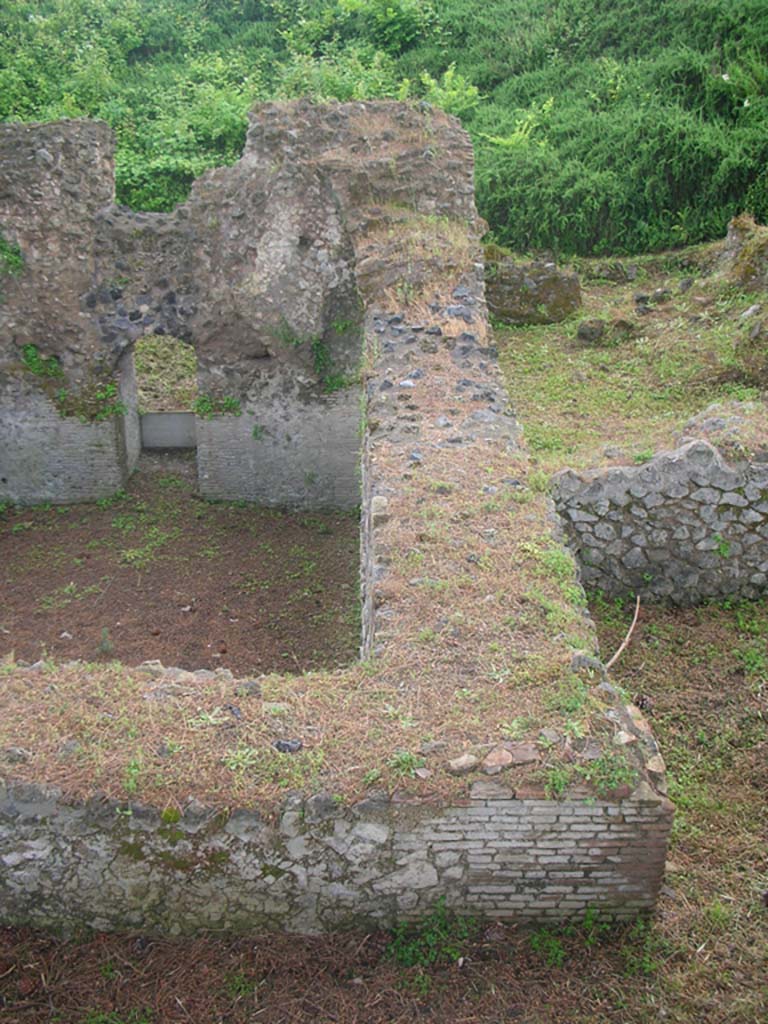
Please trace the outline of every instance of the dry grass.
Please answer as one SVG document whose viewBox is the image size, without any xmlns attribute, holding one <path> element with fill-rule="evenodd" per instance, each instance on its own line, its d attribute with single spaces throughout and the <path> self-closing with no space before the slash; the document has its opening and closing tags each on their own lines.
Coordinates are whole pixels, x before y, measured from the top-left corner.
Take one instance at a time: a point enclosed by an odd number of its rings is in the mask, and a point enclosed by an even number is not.
<svg viewBox="0 0 768 1024">
<path fill-rule="evenodd" d="M 205 678 L 131 670 L 119 665 L 44 665 L 34 670 L 8 662 L 0 702 L 0 748 L 23 744 L 30 758 L 12 767 L 14 777 L 52 783 L 81 798 L 96 787 L 116 798 L 180 804 L 191 796 L 216 805 L 242 803 L 273 807 L 285 791 L 326 789 L 348 800 L 362 795 L 367 787 L 407 788 L 414 796 L 437 800 L 466 794 L 467 782 L 447 774 L 445 761 L 470 749 L 482 755 L 512 733 L 515 739 L 536 738 L 544 725 L 570 726 L 579 737 L 604 728 L 600 704 L 569 668 L 574 650 L 593 650 L 595 642 L 571 558 L 553 541 L 548 499 L 530 476 L 526 453 L 510 448 L 505 438 L 458 425 L 478 407 L 458 384 L 468 373 L 452 355 L 456 335 L 467 326 L 454 318 L 435 350 L 418 353 L 425 381 L 397 402 L 419 430 L 420 465 L 409 461 L 410 443 L 372 437 L 372 475 L 391 492 L 388 522 L 376 533 L 377 550 L 388 553 L 389 565 L 377 597 L 389 616 L 376 641 L 376 660 L 341 671 L 260 678 L 261 696 L 240 697 L 238 682 L 221 675 Z M 401 751 L 418 758 L 423 744 L 439 738 L 446 746 L 427 760 L 427 778 L 415 778 L 392 753 Z M 435 425 L 440 415 L 450 416 L 467 436 L 460 448 L 445 445 L 446 432 Z M 278 754 L 271 745 L 279 738 L 300 738 L 304 748 L 296 755 Z M 398 237 L 420 239 L 425 219 L 417 217 Z M 428 220 L 430 228 L 447 232 L 446 244 L 456 242 L 456 226 Z M 405 310 L 407 322 L 417 322 L 426 309 L 418 302 Z M 472 373 L 489 382 L 498 371 L 487 364 Z M 456 261 L 464 266 L 474 250 L 467 244 Z M 442 283 L 448 296 L 461 279 L 458 275 Z"/>
<path fill-rule="evenodd" d="M 447 282 L 459 280 L 479 257 L 477 241 L 470 233 L 466 223 L 445 217 L 417 214 L 405 207 L 387 205 L 372 209 L 367 228 L 356 241 L 358 283 L 361 291 L 379 306 L 395 309 L 407 309 L 413 322 L 425 322 L 416 318 L 419 312 L 427 312 L 427 324 L 434 321 L 434 306 L 453 304 Z"/>
<path fill-rule="evenodd" d="M 654 922 L 604 930 L 602 926 L 527 932 L 488 922 L 472 940 L 460 943 L 463 965 L 449 961 L 433 968 L 401 967 L 386 952 L 390 936 L 349 934 L 310 939 L 272 935 L 235 939 L 157 940 L 134 936 L 84 936 L 74 943 L 30 931 L 0 931 L 0 997 L 8 1024 L 137 1024 L 141 1017 L 152 1024 L 252 1024 L 263 1020 L 273 1024 L 409 1024 L 414 1020 L 484 1024 L 512 1021 L 541 1024 L 756 1024 L 768 1014 L 766 911 L 762 894 L 768 887 L 766 849 L 768 766 L 768 650 L 768 603 L 678 611 L 644 609 L 630 648 L 616 668 L 617 681 L 650 701 L 652 722 L 669 763 L 669 777 L 678 807 L 667 878 Z M 614 649 L 625 630 L 632 608 L 598 601 L 591 606 L 605 650 Z"/>
</svg>

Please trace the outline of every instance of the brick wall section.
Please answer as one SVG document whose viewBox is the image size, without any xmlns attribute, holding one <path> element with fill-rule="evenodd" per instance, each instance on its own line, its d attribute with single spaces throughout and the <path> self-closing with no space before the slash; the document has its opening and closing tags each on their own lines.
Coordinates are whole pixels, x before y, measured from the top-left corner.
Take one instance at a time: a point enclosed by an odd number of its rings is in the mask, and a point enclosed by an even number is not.
<svg viewBox="0 0 768 1024">
<path fill-rule="evenodd" d="M 528 921 L 565 921 L 593 908 L 623 920 L 652 907 L 658 893 L 671 818 L 671 805 L 646 786 L 622 801 L 586 800 L 573 795 L 562 801 L 514 797 L 513 791 L 482 781 L 464 806 L 441 808 L 370 798 L 350 808 L 339 808 L 328 794 L 288 798 L 278 821 L 272 825 L 245 808 L 226 815 L 194 804 L 178 822 L 164 823 L 157 810 L 133 804 L 131 816 L 120 815 L 121 805 L 95 797 L 86 804 L 71 805 L 56 792 L 29 785 L 0 787 L 0 900 L 3 921 L 69 928 L 85 925 L 101 929 L 139 928 L 150 933 L 189 933 L 204 929 L 236 931 L 272 928 L 308 933 L 351 925 L 390 925 L 396 920 L 425 914 L 441 896 L 459 913 Z"/>
<path fill-rule="evenodd" d="M 78 502 L 111 495 L 124 484 L 127 473 L 127 454 L 124 433 L 114 418 L 84 427 L 78 419 L 61 417 L 46 395 L 22 378 L 11 376 L 4 379 L 0 372 L 0 499 L 23 505 L 42 502 Z"/>
</svg>

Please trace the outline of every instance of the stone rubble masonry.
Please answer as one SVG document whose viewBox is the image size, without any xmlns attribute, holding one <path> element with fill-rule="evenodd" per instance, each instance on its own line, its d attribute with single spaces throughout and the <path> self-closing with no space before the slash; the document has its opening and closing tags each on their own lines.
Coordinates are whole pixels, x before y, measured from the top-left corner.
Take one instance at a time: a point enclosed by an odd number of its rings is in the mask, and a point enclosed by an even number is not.
<svg viewBox="0 0 768 1024">
<path fill-rule="evenodd" d="M 504 252 L 493 245 L 486 247 L 486 292 L 490 313 L 502 322 L 515 325 L 546 324 L 560 322 L 577 311 L 582 305 L 580 282 L 577 274 L 560 269 L 552 262 L 537 261 L 524 263 L 510 255 L 497 255 Z"/>
<path fill-rule="evenodd" d="M 754 598 L 765 592 L 768 581 L 768 462 L 755 460 L 728 461 L 706 440 L 692 440 L 673 451 L 662 452 L 642 466 L 609 468 L 581 473 L 566 469 L 553 478 L 553 496 L 567 536 L 580 563 L 585 586 L 598 587 L 611 595 L 638 594 L 642 597 L 689 606 L 711 598 L 735 597 Z"/>
<path fill-rule="evenodd" d="M 156 809 L 133 804 L 128 816 L 123 806 L 96 796 L 84 804 L 69 803 L 57 791 L 26 784 L 0 785 L 0 903 L 3 921 L 71 929 L 82 925 L 101 930 L 133 928 L 159 934 L 272 929 L 309 933 L 349 926 L 381 926 L 425 914 L 441 896 L 456 912 L 527 921 L 561 921 L 582 915 L 590 907 L 623 920 L 652 907 L 662 878 L 671 813 L 669 802 L 642 783 L 634 795 L 621 801 L 559 802 L 543 799 L 515 799 L 513 791 L 478 783 L 466 805 L 442 808 L 370 798 L 350 808 L 339 808 L 329 794 L 288 798 L 276 823 L 246 808 L 220 813 L 192 803 L 178 820 L 165 820 Z"/>
<path fill-rule="evenodd" d="M 304 103 L 263 107 L 254 114 L 243 161 L 205 176 L 174 215 L 138 215 L 109 206 L 111 179 L 98 190 L 83 168 L 110 149 L 106 128 L 92 125 L 6 126 L 19 151 L 10 166 L 33 166 L 42 148 L 62 172 L 60 195 L 48 179 L 54 172 L 45 156 L 28 204 L 30 236 L 14 221 L 26 252 L 34 236 L 44 248 L 43 207 L 35 205 L 38 186 L 74 235 L 72 252 L 85 252 L 78 303 L 65 296 L 74 327 L 61 338 L 53 333 L 42 354 L 59 354 L 67 371 L 110 352 L 113 366 L 130 350 L 132 328 L 118 321 L 136 310 L 195 342 L 203 381 L 221 380 L 247 402 L 259 396 L 256 423 L 283 437 L 282 458 L 295 459 L 304 437 L 309 461 L 295 463 L 303 481 L 269 468 L 269 492 L 283 500 L 342 502 L 347 470 L 343 433 L 328 408 L 337 397 L 318 394 L 304 347 L 268 335 L 280 315 L 302 336 L 321 330 L 354 300 L 364 366 L 362 461 L 362 656 L 373 656 L 371 686 L 393 684 L 375 676 L 391 648 L 424 624 L 406 621 L 412 606 L 387 594 L 395 557 L 393 528 L 419 516 L 424 477 L 440 465 L 439 495 L 458 549 L 476 534 L 477 523 L 459 514 L 477 496 L 478 478 L 465 467 L 525 459 L 487 326 L 479 221 L 474 209 L 472 145 L 456 120 L 392 103 L 315 106 Z M 640 711 L 623 705 L 592 655 L 576 654 L 559 638 L 564 673 L 586 671 L 601 691 L 601 735 L 628 750 L 638 782 L 605 800 L 584 785 L 572 785 L 560 800 L 547 799 L 542 783 L 515 784 L 513 765 L 495 779 L 467 775 L 463 799 L 376 793 L 349 807 L 326 793 L 293 795 L 263 818 L 253 807 L 222 811 L 187 799 L 180 817 L 137 803 L 117 803 L 96 795 L 83 804 L 41 783 L 0 782 L 0 919 L 5 922 L 178 933 L 274 928 L 305 933 L 352 925 L 384 925 L 428 912 L 442 896 L 456 912 L 530 921 L 565 921 L 594 907 L 622 919 L 653 907 L 662 879 L 672 808 L 664 795 L 663 760 Z M 43 447 L 43 410 L 47 399 L 15 364 L 18 342 L 43 343 L 19 312 L 33 303 L 24 275 L 11 285 L 2 342 L 0 428 Z M 100 485 L 111 491 L 137 455 L 136 433 L 110 422 L 84 426 L 82 437 L 103 452 L 103 466 L 93 455 L 63 458 L 58 498 Z M 247 415 L 199 423 L 199 465 L 225 493 L 235 472 L 253 498 L 256 452 L 246 447 Z M 30 275 L 42 290 L 55 288 L 56 276 L 30 258 Z M 97 226 L 77 204 L 77 185 L 93 189 Z M 29 467 L 29 450 L 13 470 L 48 482 L 53 466 Z M 402 218 L 410 216 L 424 243 L 417 260 Z M 325 483 L 313 491 L 303 477 L 307 464 Z M 397 304 L 398 283 L 423 300 Z M 461 259 L 442 242 L 461 234 Z M 129 404 L 133 380 L 124 372 L 120 384 Z M 44 496 L 56 501 L 54 477 Z M 349 349 L 333 349 L 341 366 Z M 116 268 L 122 283 L 107 284 Z"/>
<path fill-rule="evenodd" d="M 377 285 L 376 255 L 355 249 L 373 221 L 387 222 L 387 209 L 407 206 L 424 216 L 475 223 L 471 148 L 456 119 L 395 103 L 318 105 L 301 102 L 267 104 L 254 110 L 243 155 L 235 165 L 211 170 L 194 184 L 189 200 L 170 213 L 139 213 L 114 205 L 113 137 L 106 123 L 83 121 L 0 125 L 0 230 L 7 241 L 19 244 L 25 262 L 20 275 L 3 275 L 0 322 L 0 500 L 27 503 L 103 498 L 122 485 L 132 469 L 136 407 L 112 418 L 117 429 L 61 416 L 51 393 L 60 388 L 86 395 L 104 375 L 130 376 L 133 343 L 153 331 L 178 336 L 195 346 L 200 395 L 228 402 L 233 412 L 197 417 L 199 491 L 205 496 L 314 507 L 359 505 L 360 405 L 358 387 L 365 291 Z M 64 377 L 54 382 L 38 380 L 21 362 L 26 344 L 59 361 Z"/>
</svg>

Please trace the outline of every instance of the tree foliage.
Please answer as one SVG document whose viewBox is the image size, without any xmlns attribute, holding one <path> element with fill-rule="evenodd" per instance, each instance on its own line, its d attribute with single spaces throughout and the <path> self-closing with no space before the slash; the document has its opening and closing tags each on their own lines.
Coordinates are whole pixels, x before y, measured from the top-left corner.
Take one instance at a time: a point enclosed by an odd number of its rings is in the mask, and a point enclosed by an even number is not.
<svg viewBox="0 0 768 1024">
<path fill-rule="evenodd" d="M 144 209 L 167 210 L 184 198 L 193 179 L 208 167 L 236 160 L 242 148 L 249 108 L 256 100 L 303 95 L 344 99 L 383 97 L 423 98 L 461 117 L 476 144 L 478 201 L 497 241 L 521 250 L 549 249 L 569 253 L 631 252 L 705 240 L 722 234 L 729 217 L 745 207 L 762 220 L 768 215 L 768 6 L 761 0 L 519 0 L 17 0 L 0 6 L 0 118 L 27 120 L 88 116 L 106 119 L 118 134 L 117 185 L 119 201 Z"/>
</svg>

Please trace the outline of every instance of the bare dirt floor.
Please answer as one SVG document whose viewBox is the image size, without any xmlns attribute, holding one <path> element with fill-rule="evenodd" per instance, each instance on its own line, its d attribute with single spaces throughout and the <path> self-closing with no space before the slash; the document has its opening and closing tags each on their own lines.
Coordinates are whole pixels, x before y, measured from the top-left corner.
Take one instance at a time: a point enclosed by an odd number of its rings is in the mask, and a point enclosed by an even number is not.
<svg viewBox="0 0 768 1024">
<path fill-rule="evenodd" d="M 356 658 L 359 636 L 358 602 L 359 534 L 357 514 L 343 512 L 309 513 L 259 508 L 244 502 L 211 502 L 196 497 L 194 456 L 144 454 L 127 490 L 93 504 L 7 509 L 0 516 L 0 655 L 33 662 L 42 658 L 118 661 L 130 666 L 152 659 L 184 669 L 229 669 L 237 675 L 307 670 L 344 664 Z"/>
</svg>

